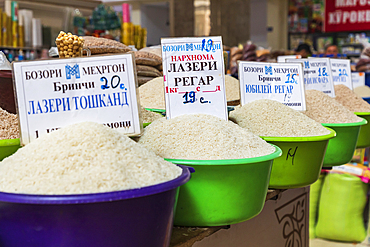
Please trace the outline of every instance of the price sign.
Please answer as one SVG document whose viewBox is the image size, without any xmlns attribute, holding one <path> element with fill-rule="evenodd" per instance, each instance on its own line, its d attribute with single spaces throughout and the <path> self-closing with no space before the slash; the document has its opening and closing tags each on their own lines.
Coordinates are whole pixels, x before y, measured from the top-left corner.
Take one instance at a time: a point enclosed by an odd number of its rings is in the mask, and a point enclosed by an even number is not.
<svg viewBox="0 0 370 247">
<path fill-rule="evenodd" d="M 301 55 L 286 55 L 284 56 L 278 56 L 277 58 L 277 62 L 279 63 L 283 63 L 287 60 L 285 59 L 300 59 L 301 57 Z"/>
<path fill-rule="evenodd" d="M 162 46 L 162 54 L 165 92 L 166 112 L 167 118 L 173 118 L 179 115 L 201 113 L 213 115 L 228 120 L 227 109 L 227 105 L 225 92 L 224 75 L 223 48 L 221 37 L 207 37 L 205 38 L 167 38 L 161 40 Z"/>
<path fill-rule="evenodd" d="M 353 88 L 351 75 L 350 60 L 346 59 L 330 59 L 330 62 L 334 85 L 342 84 L 346 86 L 352 90 Z"/>
<path fill-rule="evenodd" d="M 241 105 L 260 99 L 270 99 L 278 101 L 294 109 L 303 111 L 306 110 L 305 95 L 304 90 L 302 65 L 297 63 L 268 63 L 248 62 L 240 61 L 239 64 L 240 89 L 241 95 Z"/>
<path fill-rule="evenodd" d="M 128 135 L 136 135 L 141 133 L 141 124 L 138 111 L 138 104 L 136 94 L 137 83 L 134 71 L 133 55 L 128 53 L 123 55 L 105 56 L 23 62 L 13 64 L 14 79 L 20 126 L 21 142 L 25 145 L 40 136 L 70 124 L 86 121 L 91 121 L 101 123 L 109 127 L 114 128 Z"/>
<path fill-rule="evenodd" d="M 303 64 L 304 80 L 305 90 L 309 90 L 312 89 L 321 91 L 330 96 L 335 98 L 334 86 L 332 76 L 331 68 L 329 58 L 313 58 L 311 59 L 286 59 L 286 62 L 293 63 L 299 63 Z"/>
<path fill-rule="evenodd" d="M 359 87 L 361 86 L 365 86 L 365 73 L 363 72 L 353 72 L 351 73 L 352 77 L 353 88 Z"/>
</svg>

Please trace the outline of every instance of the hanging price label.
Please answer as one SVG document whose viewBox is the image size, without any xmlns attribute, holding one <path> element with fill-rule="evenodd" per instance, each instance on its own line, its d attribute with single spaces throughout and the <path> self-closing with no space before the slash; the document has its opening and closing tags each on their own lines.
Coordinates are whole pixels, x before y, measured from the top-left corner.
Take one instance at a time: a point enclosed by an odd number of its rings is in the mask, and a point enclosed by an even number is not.
<svg viewBox="0 0 370 247">
<path fill-rule="evenodd" d="M 334 85 L 342 84 L 346 86 L 352 90 L 353 88 L 352 81 L 350 64 L 350 60 L 346 59 L 334 59 L 330 58 L 330 62 Z"/>
<path fill-rule="evenodd" d="M 313 58 L 311 59 L 286 59 L 286 62 L 293 63 L 299 63 L 303 64 L 304 80 L 305 90 L 309 90 L 312 89 L 321 91 L 327 94 L 332 97 L 335 97 L 334 87 L 331 69 L 329 58 Z"/>
<path fill-rule="evenodd" d="M 294 109 L 303 111 L 306 110 L 305 97 L 303 81 L 303 72 L 302 65 L 297 63 L 268 63 L 248 62 L 240 61 L 239 64 L 240 89 L 241 93 L 241 105 L 260 99 L 270 99 L 278 101 Z"/>
<path fill-rule="evenodd" d="M 167 118 L 173 118 L 179 115 L 201 113 L 213 115 L 228 120 L 224 78 L 223 46 L 221 37 L 206 37 L 204 38 L 167 38 L 161 40 L 162 47 L 163 70 L 164 78 L 166 109 L 166 114 Z"/>
<path fill-rule="evenodd" d="M 128 135 L 136 135 L 141 133 L 141 123 L 139 118 L 138 105 L 136 94 L 137 83 L 134 71 L 133 55 L 129 54 L 119 55 L 49 60 L 13 63 L 13 69 L 14 75 L 22 144 L 26 144 L 42 135 L 70 124 L 86 121 L 91 121 L 104 124 L 109 127 L 114 128 Z"/>
</svg>

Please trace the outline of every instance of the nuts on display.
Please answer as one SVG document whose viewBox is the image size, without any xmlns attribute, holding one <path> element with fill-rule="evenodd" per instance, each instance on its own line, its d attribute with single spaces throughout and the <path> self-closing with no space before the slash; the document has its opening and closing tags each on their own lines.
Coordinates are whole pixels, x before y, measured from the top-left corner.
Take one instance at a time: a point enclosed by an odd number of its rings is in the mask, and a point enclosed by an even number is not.
<svg viewBox="0 0 370 247">
<path fill-rule="evenodd" d="M 61 58 L 67 58 L 78 57 L 82 56 L 82 52 L 84 41 L 84 39 L 75 35 L 61 31 L 56 39 L 56 43 L 58 50 L 60 59 Z"/>
</svg>

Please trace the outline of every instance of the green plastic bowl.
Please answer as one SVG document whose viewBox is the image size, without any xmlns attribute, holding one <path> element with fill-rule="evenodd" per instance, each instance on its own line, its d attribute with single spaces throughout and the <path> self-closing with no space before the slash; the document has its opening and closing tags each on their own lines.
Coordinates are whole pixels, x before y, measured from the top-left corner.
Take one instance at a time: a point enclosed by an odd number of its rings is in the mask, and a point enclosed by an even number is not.
<svg viewBox="0 0 370 247">
<path fill-rule="evenodd" d="M 261 138 L 268 142 L 276 145 L 280 147 L 282 151 L 282 156 L 274 160 L 269 184 L 269 188 L 280 189 L 286 189 L 304 187 L 314 183 L 319 177 L 322 167 L 326 149 L 330 138 L 335 137 L 336 133 L 328 127 L 330 134 L 320 136 L 300 137 L 267 137 L 261 136 Z"/>
<path fill-rule="evenodd" d="M 20 139 L 6 139 L 4 140 L 0 140 L 0 161 L 16 152 L 21 146 L 20 143 Z"/>
<path fill-rule="evenodd" d="M 149 108 L 145 108 L 146 110 L 159 113 L 163 114 L 164 113 L 165 115 L 166 110 L 164 109 L 157 109 Z"/>
<path fill-rule="evenodd" d="M 268 155 L 254 158 L 222 160 L 193 160 L 165 159 L 173 163 L 190 166 L 196 170 L 192 175 L 192 179 L 187 183 L 180 187 L 179 196 L 174 220 L 174 224 L 180 226 L 218 226 L 238 223 L 249 219 L 259 214 L 263 208 L 268 188 L 268 184 L 273 160 L 281 155 L 281 151 L 279 147 L 275 146 L 275 152 Z"/>
<path fill-rule="evenodd" d="M 362 126 L 361 127 L 359 135 L 357 142 L 356 148 L 365 148 L 370 146 L 370 112 L 355 112 L 356 115 L 367 120 L 367 124 L 366 124 Z"/>
<path fill-rule="evenodd" d="M 341 165 L 345 164 L 351 161 L 355 150 L 360 131 L 361 126 L 367 124 L 367 122 L 364 118 L 362 121 L 354 123 L 322 123 L 323 126 L 328 127 L 332 129 L 337 133 L 336 137 L 329 141 L 326 153 L 325 155 L 323 167 L 329 167 Z"/>
</svg>

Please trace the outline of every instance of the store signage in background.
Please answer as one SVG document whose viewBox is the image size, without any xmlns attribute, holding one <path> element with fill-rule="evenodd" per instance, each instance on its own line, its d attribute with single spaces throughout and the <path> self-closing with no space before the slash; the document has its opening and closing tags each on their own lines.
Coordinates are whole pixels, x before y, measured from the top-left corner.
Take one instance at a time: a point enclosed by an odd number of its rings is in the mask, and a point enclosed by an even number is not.
<svg viewBox="0 0 370 247">
<path fill-rule="evenodd" d="M 365 86 L 365 73 L 363 72 L 353 72 L 351 73 L 352 77 L 352 81 L 353 87 L 354 88 L 362 86 Z"/>
<path fill-rule="evenodd" d="M 309 90 L 312 89 L 321 91 L 327 94 L 332 97 L 335 97 L 334 86 L 332 76 L 331 68 L 329 58 L 314 58 L 310 59 L 286 59 L 286 62 L 293 63 L 300 63 L 303 65 L 304 79 L 305 90 Z"/>
<path fill-rule="evenodd" d="M 241 104 L 243 105 L 259 99 L 269 99 L 278 101 L 283 104 L 292 108 L 292 109 L 304 111 L 306 107 L 303 79 L 303 72 L 302 65 L 298 63 L 293 64 L 289 63 L 274 63 L 248 62 L 240 61 L 239 64 L 240 89 L 241 93 Z"/>
<path fill-rule="evenodd" d="M 324 31 L 327 32 L 357 31 L 361 31 L 370 30 L 370 2 L 366 0 L 325 0 L 325 18 Z"/>
<path fill-rule="evenodd" d="M 352 80 L 351 73 L 350 60 L 346 59 L 334 59 L 330 58 L 330 62 L 333 80 L 334 85 L 337 85 L 342 84 L 353 90 Z"/>
<path fill-rule="evenodd" d="M 284 63 L 286 59 L 300 59 L 301 57 L 301 55 L 286 55 L 282 56 L 278 56 L 277 58 L 277 62 L 280 63 Z"/>
<path fill-rule="evenodd" d="M 221 37 L 204 37 L 202 38 L 165 38 L 161 40 L 162 48 L 163 69 L 165 92 L 166 113 L 167 119 L 186 114 L 194 114 L 198 113 L 209 114 L 228 120 L 227 109 L 227 104 L 225 92 L 224 73 L 223 48 Z"/>
<path fill-rule="evenodd" d="M 70 124 L 87 121 L 97 122 L 118 130 L 128 135 L 136 135 L 141 133 L 141 123 L 139 117 L 136 93 L 136 81 L 132 54 L 124 54 L 121 55 L 48 60 L 13 63 L 13 69 L 20 126 L 21 140 L 23 145 L 27 144 L 39 137 Z"/>
</svg>

